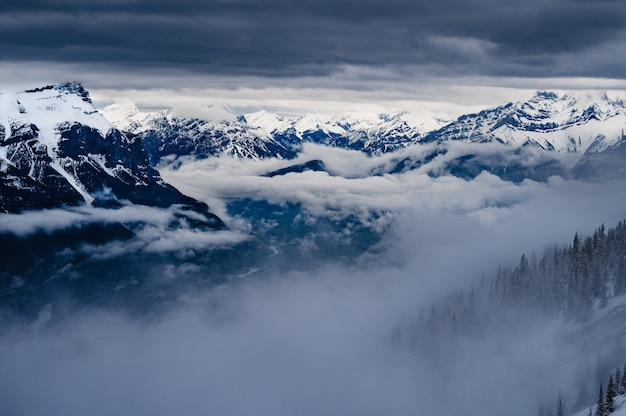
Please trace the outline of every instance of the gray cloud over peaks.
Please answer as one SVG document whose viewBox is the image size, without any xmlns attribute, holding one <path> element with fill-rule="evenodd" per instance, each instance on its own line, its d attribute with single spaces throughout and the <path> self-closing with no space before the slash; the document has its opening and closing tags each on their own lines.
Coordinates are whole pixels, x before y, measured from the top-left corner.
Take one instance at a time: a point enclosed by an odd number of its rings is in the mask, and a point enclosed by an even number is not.
<svg viewBox="0 0 626 416">
<path fill-rule="evenodd" d="M 463 75 L 624 77 L 626 60 L 626 4 L 618 1 L 532 0 L 520 4 L 490 0 L 449 1 L 367 0 L 275 0 L 153 1 L 137 0 L 93 1 L 65 0 L 61 1 L 29 0 L 4 5 L 0 15 L 0 47 L 4 61 L 48 61 L 97 64 L 120 69 L 137 68 L 184 69 L 207 74 L 241 74 L 277 77 L 327 74 L 344 65 L 401 67 L 406 66 L 428 73 Z"/>
</svg>

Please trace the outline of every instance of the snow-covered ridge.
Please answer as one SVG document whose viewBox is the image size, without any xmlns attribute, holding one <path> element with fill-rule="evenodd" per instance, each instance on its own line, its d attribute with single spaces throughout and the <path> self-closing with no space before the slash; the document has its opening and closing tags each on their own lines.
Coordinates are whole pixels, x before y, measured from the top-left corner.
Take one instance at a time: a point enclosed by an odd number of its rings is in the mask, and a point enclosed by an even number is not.
<svg viewBox="0 0 626 416">
<path fill-rule="evenodd" d="M 94 107 L 89 98 L 87 93 L 80 84 L 68 83 L 55 86 L 50 86 L 26 91 L 14 94 L 0 93 L 0 119 L 4 128 L 4 141 L 10 137 L 12 132 L 25 125 L 32 124 L 36 125 L 39 132 L 38 137 L 40 142 L 52 148 L 56 147 L 59 138 L 58 127 L 69 120 L 93 127 L 99 131 L 104 137 L 110 129 L 114 128 L 112 124 L 101 115 Z"/>
<path fill-rule="evenodd" d="M 102 110 L 103 115 L 121 130 L 139 134 L 143 139 L 159 137 L 161 141 L 154 149 L 147 145 L 148 151 L 156 153 L 158 157 L 193 153 L 217 155 L 228 154 L 237 157 L 260 159 L 270 157 L 289 158 L 299 151 L 303 143 L 316 142 L 332 146 L 364 151 L 370 154 L 378 154 L 399 149 L 418 142 L 425 132 L 442 126 L 446 123 L 434 113 L 426 113 L 420 118 L 406 112 L 375 114 L 351 113 L 333 116 L 316 114 L 308 114 L 296 117 L 287 117 L 263 111 L 241 115 L 234 122 L 205 120 L 174 116 L 171 111 L 143 112 L 130 102 L 111 104 Z M 181 145 L 181 154 L 171 148 L 172 153 L 165 152 L 171 141 L 185 137 L 192 141 L 193 150 Z"/>
<path fill-rule="evenodd" d="M 507 104 L 472 114 L 464 115 L 453 121 L 442 119 L 434 112 L 403 112 L 378 114 L 352 113 L 334 115 L 310 114 L 289 117 L 262 111 L 241 115 L 235 122 L 201 120 L 174 116 L 171 111 L 143 112 L 130 102 L 112 104 L 101 111 L 105 117 L 122 130 L 153 138 L 158 135 L 160 142 L 153 150 L 160 156 L 189 154 L 212 155 L 228 154 L 238 157 L 258 159 L 270 157 L 288 158 L 299 151 L 303 143 L 310 142 L 361 151 L 374 155 L 395 151 L 417 143 L 452 140 L 473 143 L 501 143 L 515 148 L 527 146 L 551 152 L 581 155 L 587 152 L 602 152 L 621 143 L 626 124 L 626 106 L 622 100 L 610 98 L 606 92 L 572 93 L 539 92 L 528 101 Z M 168 144 L 173 140 L 181 140 L 187 138 L 193 141 L 193 149 L 179 141 L 180 154 Z"/>
<path fill-rule="evenodd" d="M 469 142 L 500 142 L 514 147 L 525 146 L 532 146 L 551 151 L 577 153 L 583 153 L 589 150 L 599 152 L 612 147 L 621 142 L 623 132 L 626 127 L 626 107 L 622 100 L 612 99 L 605 93 L 558 94 L 553 92 L 539 92 L 526 102 L 510 103 L 495 108 L 487 109 L 475 114 L 465 115 L 441 129 L 426 135 L 425 141 L 459 140 Z"/>
<path fill-rule="evenodd" d="M 267 157 L 290 158 L 295 154 L 291 149 L 281 144 L 270 135 L 260 128 L 249 125 L 241 121 L 216 121 L 176 116 L 169 110 L 150 112 L 142 112 L 133 103 L 124 102 L 111 105 L 101 110 L 103 115 L 121 130 L 140 136 L 146 149 L 150 155 L 154 164 L 162 157 L 192 155 L 199 157 L 215 156 L 223 154 L 227 154 L 237 158 L 261 159 Z"/>
<path fill-rule="evenodd" d="M 304 133 L 316 131 L 338 135 L 358 131 L 368 131 L 381 134 L 393 129 L 401 129 L 409 133 L 413 136 L 418 136 L 443 125 L 445 121 L 429 115 L 419 119 L 408 116 L 408 112 L 374 114 L 370 113 L 349 113 L 338 115 L 307 114 L 299 117 L 283 117 L 263 110 L 258 112 L 246 114 L 242 116 L 250 126 L 258 127 L 268 133 L 284 133 L 290 130 L 294 131 L 297 136 L 302 137 Z"/>
</svg>

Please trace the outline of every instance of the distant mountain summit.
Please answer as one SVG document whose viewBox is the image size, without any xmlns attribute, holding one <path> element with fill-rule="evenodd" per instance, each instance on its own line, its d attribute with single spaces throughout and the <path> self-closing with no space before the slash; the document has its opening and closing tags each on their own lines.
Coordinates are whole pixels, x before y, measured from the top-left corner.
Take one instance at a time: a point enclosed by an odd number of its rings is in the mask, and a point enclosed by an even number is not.
<svg viewBox="0 0 626 416">
<path fill-rule="evenodd" d="M 140 136 L 153 164 L 158 163 L 163 157 L 172 156 L 186 156 L 191 155 L 201 158 L 225 154 L 238 158 L 261 159 L 270 157 L 285 158 L 293 158 L 296 153 L 288 146 L 280 142 L 259 128 L 252 127 L 241 121 L 212 121 L 186 117 L 178 117 L 168 110 L 153 112 L 142 112 L 133 104 L 128 102 L 111 105 L 102 110 L 102 114 L 121 130 Z"/>
<path fill-rule="evenodd" d="M 442 120 L 430 115 L 417 122 L 408 121 L 405 113 L 387 114 L 357 114 L 334 116 L 322 116 L 314 113 L 296 117 L 286 117 L 263 111 L 242 115 L 235 121 L 213 121 L 174 116 L 171 111 L 143 112 L 129 102 L 110 105 L 102 110 L 102 114 L 121 130 L 136 134 L 141 137 L 153 164 L 168 156 L 185 156 L 192 155 L 202 158 L 211 156 L 228 155 L 238 158 L 258 159 L 273 158 L 290 159 L 296 156 L 303 144 L 311 142 L 336 147 L 362 151 L 374 155 L 393 151 L 418 142 L 425 132 L 445 124 Z"/>
<path fill-rule="evenodd" d="M 531 147 L 552 152 L 582 155 L 586 152 L 602 152 L 620 145 L 626 124 L 626 106 L 622 100 L 612 99 L 605 93 L 560 94 L 553 92 L 539 92 L 528 101 L 507 104 L 475 113 L 464 115 L 453 121 L 438 118 L 434 113 L 426 113 L 417 120 L 411 120 L 407 113 L 373 114 L 349 114 L 330 116 L 311 114 L 295 117 L 287 117 L 263 111 L 241 115 L 237 121 L 212 121 L 174 116 L 171 111 L 143 112 L 130 103 L 112 105 L 102 110 L 103 115 L 120 129 L 140 136 L 154 164 L 163 157 L 190 155 L 201 157 L 217 156 L 225 154 L 240 158 L 262 159 L 267 158 L 291 159 L 300 151 L 302 144 L 310 142 L 336 147 L 362 151 L 371 155 L 378 155 L 399 150 L 418 143 L 457 141 L 472 143 L 500 143 L 514 148 Z"/>
<path fill-rule="evenodd" d="M 621 142 L 623 131 L 626 126 L 626 108 L 623 101 L 610 99 L 606 93 L 596 94 L 559 94 L 552 92 L 539 92 L 532 98 L 526 102 L 510 103 L 494 108 L 484 110 L 478 113 L 461 116 L 455 121 L 440 129 L 427 134 L 422 141 L 427 142 L 437 141 L 441 142 L 451 140 L 477 143 L 496 142 L 516 147 L 529 146 L 551 151 L 575 153 L 584 153 L 590 150 L 598 152 L 614 147 Z"/>
<path fill-rule="evenodd" d="M 429 114 L 416 123 L 407 120 L 406 113 L 350 114 L 331 116 L 321 116 L 317 114 L 308 114 L 303 116 L 290 118 L 282 117 L 264 111 L 248 114 L 242 117 L 249 125 L 260 128 L 265 132 L 293 146 L 297 146 L 307 142 L 314 142 L 330 146 L 362 151 L 374 155 L 395 151 L 420 141 L 423 135 L 432 128 L 440 127 L 445 122 Z"/>
<path fill-rule="evenodd" d="M 119 128 L 140 136 L 154 166 L 164 157 L 190 156 L 202 159 L 211 156 L 230 155 L 237 158 L 258 159 L 272 158 L 291 159 L 298 155 L 304 143 L 315 143 L 332 147 L 361 151 L 373 156 L 394 152 L 389 162 L 373 170 L 370 174 L 399 173 L 417 169 L 434 176 L 449 175 L 470 179 L 485 171 L 516 183 L 525 179 L 544 180 L 555 175 L 580 179 L 607 178 L 626 175 L 626 170 L 620 166 L 626 151 L 624 133 L 626 126 L 626 106 L 622 100 L 610 98 L 606 93 L 559 93 L 542 91 L 527 101 L 509 103 L 462 116 L 453 121 L 442 120 L 434 113 L 426 113 L 418 117 L 408 112 L 381 114 L 346 114 L 331 116 L 310 114 L 294 117 L 283 116 L 264 111 L 240 115 L 236 121 L 210 121 L 174 116 L 170 111 L 141 112 L 132 104 L 116 104 L 105 108 L 101 113 Z M 285 171 L 296 172 L 303 167 L 296 163 Z"/>
<path fill-rule="evenodd" d="M 207 214 L 207 220 L 217 226 L 221 224 L 220 220 L 212 214 L 208 213 L 206 205 L 184 195 L 163 181 L 158 172 L 152 168 L 139 137 L 119 131 L 95 109 L 86 90 L 79 83 L 66 83 L 29 90 L 14 94 L 0 93 L 0 212 L 13 212 L 86 203 L 104 206 L 118 205 L 127 201 L 131 203 L 161 207 L 166 207 L 176 204 L 188 205 Z"/>
</svg>

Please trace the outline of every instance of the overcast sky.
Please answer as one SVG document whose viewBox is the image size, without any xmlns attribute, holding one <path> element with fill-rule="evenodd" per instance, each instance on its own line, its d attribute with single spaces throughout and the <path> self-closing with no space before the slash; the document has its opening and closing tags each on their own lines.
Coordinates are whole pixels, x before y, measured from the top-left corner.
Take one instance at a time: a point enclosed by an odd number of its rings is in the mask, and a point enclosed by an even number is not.
<svg viewBox="0 0 626 416">
<path fill-rule="evenodd" d="M 208 104 L 219 105 L 232 98 L 231 111 L 254 109 L 255 105 L 268 107 L 288 105 L 298 96 L 311 101 L 338 100 L 331 91 L 343 91 L 342 101 L 442 101 L 465 105 L 498 103 L 508 96 L 521 96 L 519 90 L 593 88 L 623 90 L 626 86 L 626 3 L 618 0 L 529 0 L 522 2 L 485 0 L 182 0 L 23 0 L 4 4 L 0 13 L 1 82 L 4 90 L 70 79 L 81 81 L 104 102 L 137 90 L 167 89 L 183 96 L 201 91 L 223 101 Z M 250 104 L 234 100 L 254 97 L 261 90 L 261 99 L 286 99 L 287 103 Z"/>
</svg>

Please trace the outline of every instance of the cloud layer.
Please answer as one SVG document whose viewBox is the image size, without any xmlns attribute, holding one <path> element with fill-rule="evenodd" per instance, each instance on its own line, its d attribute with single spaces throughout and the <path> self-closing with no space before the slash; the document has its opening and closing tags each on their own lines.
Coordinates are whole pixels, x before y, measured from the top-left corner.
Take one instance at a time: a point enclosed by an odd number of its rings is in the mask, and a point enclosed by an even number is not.
<svg viewBox="0 0 626 416">
<path fill-rule="evenodd" d="M 175 206 L 165 209 L 130 204 L 117 209 L 106 209 L 86 206 L 64 209 L 50 209 L 38 211 L 31 211 L 19 214 L 0 214 L 0 233 L 13 234 L 20 237 L 27 237 L 40 232 L 50 234 L 56 231 L 97 223 L 108 224 L 124 224 L 134 232 L 134 237 L 129 241 L 109 243 L 105 246 L 87 247 L 86 251 L 95 256 L 106 257 L 135 253 L 158 253 L 184 251 L 188 249 L 208 249 L 232 246 L 245 240 L 247 236 L 240 232 L 231 230 L 217 231 L 208 231 L 195 230 L 187 225 L 187 213 Z"/>
<path fill-rule="evenodd" d="M 0 15 L 0 43 L 4 60 L 87 63 L 122 68 L 157 68 L 161 71 L 177 68 L 205 74 L 252 75 L 273 77 L 329 74 L 346 65 L 370 67 L 389 67 L 432 74 L 540 77 L 573 76 L 623 78 L 626 61 L 624 57 L 626 8 L 621 2 L 606 0 L 590 3 L 577 0 L 533 0 L 519 4 L 487 0 L 432 2 L 399 0 L 383 1 L 278 0 L 267 2 L 241 0 L 209 1 L 186 0 L 177 2 L 134 0 L 130 1 L 99 2 L 31 0 L 7 5 Z"/>
</svg>

